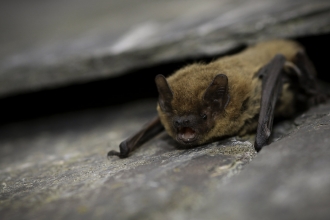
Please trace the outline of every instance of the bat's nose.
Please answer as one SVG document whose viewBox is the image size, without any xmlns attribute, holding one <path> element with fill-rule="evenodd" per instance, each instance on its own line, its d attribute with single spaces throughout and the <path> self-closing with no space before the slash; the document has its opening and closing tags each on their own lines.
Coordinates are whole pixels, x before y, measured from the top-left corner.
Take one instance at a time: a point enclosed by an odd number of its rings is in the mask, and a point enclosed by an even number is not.
<svg viewBox="0 0 330 220">
<path fill-rule="evenodd" d="M 188 119 L 182 118 L 180 118 L 176 120 L 175 119 L 174 124 L 176 127 L 189 126 L 190 122 L 190 120 Z"/>
</svg>

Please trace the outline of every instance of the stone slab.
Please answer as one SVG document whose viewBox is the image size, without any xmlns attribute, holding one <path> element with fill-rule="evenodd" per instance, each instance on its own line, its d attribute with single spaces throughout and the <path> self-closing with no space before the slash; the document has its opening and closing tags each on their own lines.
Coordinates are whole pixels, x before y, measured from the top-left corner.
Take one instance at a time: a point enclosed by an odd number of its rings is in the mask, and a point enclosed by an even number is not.
<svg viewBox="0 0 330 220">
<path fill-rule="evenodd" d="M 127 104 L 120 107 L 86 111 L 3 126 L 0 133 L 0 215 L 6 219 L 158 219 L 296 219 L 327 219 L 330 215 L 328 207 L 330 200 L 329 188 L 330 184 L 329 161 L 329 137 L 330 103 L 321 105 L 312 109 L 293 120 L 280 123 L 275 128 L 274 142 L 265 148 L 256 156 L 252 146 L 253 136 L 242 139 L 235 137 L 192 149 L 180 149 L 164 132 L 135 151 L 128 159 L 106 158 L 107 151 L 117 149 L 120 141 L 136 130 L 155 113 L 155 100 Z"/>
<path fill-rule="evenodd" d="M 69 0 L 71 1 L 36 1 L 30 2 L 22 1 L 18 4 L 8 1 L 2 4 L 0 8 L 0 29 L 2 33 L 0 40 L 0 97 L 87 82 L 118 76 L 138 68 L 148 67 L 169 61 L 206 56 L 221 55 L 244 44 L 248 44 L 265 39 L 280 37 L 287 37 L 291 38 L 326 33 L 330 33 L 330 2 L 326 0 L 286 0 L 274 1 L 254 0 L 244 1 L 240 0 L 230 1 L 226 0 L 218 1 L 151 1 L 107 1 L 99 0 L 91 2 L 87 1 Z"/>
</svg>

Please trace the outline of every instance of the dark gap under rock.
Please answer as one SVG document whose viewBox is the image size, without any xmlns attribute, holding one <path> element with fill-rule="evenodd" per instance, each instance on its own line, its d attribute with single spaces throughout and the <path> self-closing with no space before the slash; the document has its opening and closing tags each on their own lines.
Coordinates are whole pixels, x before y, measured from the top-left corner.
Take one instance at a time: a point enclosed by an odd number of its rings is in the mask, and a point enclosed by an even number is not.
<svg viewBox="0 0 330 220">
<path fill-rule="evenodd" d="M 178 60 L 177 62 L 165 63 L 147 68 L 139 69 L 117 77 L 108 79 L 100 80 L 82 84 L 77 84 L 53 89 L 43 90 L 31 93 L 27 93 L 0 99 L 1 113 L 0 120 L 0 124 L 9 124 L 7 123 L 22 121 L 58 114 L 77 111 L 86 109 L 107 107 L 147 98 L 157 98 L 157 92 L 154 81 L 155 75 L 160 74 L 167 76 L 183 66 L 187 65 L 194 62 L 209 62 L 218 57 L 203 57 L 196 59 Z M 304 45 L 310 58 L 316 66 L 320 79 L 330 82 L 330 76 L 327 74 L 328 62 L 326 54 L 330 49 L 328 41 L 330 34 L 325 35 L 309 36 L 295 39 Z M 230 53 L 236 53 L 245 48 L 240 48 Z"/>
</svg>

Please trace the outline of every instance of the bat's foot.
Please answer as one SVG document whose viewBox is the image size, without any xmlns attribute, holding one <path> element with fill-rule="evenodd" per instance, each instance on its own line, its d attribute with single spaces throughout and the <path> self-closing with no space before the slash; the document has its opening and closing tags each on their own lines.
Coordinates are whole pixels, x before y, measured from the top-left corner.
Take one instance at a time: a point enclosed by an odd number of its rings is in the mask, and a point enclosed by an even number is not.
<svg viewBox="0 0 330 220">
<path fill-rule="evenodd" d="M 310 106 L 314 106 L 325 102 L 328 100 L 329 100 L 330 96 L 329 94 L 316 93 L 318 94 L 315 95 L 310 98 L 309 97 L 308 103 Z"/>
</svg>

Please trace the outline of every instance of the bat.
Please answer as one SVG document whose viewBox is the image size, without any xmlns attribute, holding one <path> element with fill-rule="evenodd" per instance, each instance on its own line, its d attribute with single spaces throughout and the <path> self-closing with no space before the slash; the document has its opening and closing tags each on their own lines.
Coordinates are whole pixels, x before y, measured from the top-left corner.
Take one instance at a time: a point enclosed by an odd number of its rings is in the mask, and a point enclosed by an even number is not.
<svg viewBox="0 0 330 220">
<path fill-rule="evenodd" d="M 182 68 L 167 78 L 162 75 L 157 75 L 155 80 L 159 95 L 157 108 L 158 116 L 146 125 L 138 132 L 121 143 L 119 147 L 121 152 L 110 151 L 107 157 L 115 155 L 121 158 L 128 157 L 131 152 L 165 129 L 168 134 L 180 144 L 188 147 L 192 147 L 212 142 L 227 137 L 237 135 L 242 136 L 252 132 L 256 132 L 254 147 L 257 152 L 261 150 L 263 146 L 267 145 L 271 134 L 274 117 L 290 117 L 299 110 L 299 106 L 306 106 L 306 103 L 319 102 L 315 68 L 305 52 L 304 48 L 295 41 L 285 40 L 271 40 L 254 45 L 235 55 L 225 56 L 207 64 L 195 63 Z"/>
</svg>

